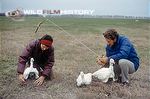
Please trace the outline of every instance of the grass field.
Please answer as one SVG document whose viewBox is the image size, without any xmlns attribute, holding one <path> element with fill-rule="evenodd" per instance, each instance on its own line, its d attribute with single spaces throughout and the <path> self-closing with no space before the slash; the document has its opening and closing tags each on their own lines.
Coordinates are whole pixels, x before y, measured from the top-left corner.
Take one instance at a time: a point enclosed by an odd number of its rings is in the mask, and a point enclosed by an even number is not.
<svg viewBox="0 0 150 99">
<path fill-rule="evenodd" d="M 13 21 L 5 17 L 0 17 L 0 48 L 1 53 L 0 64 L 0 97 L 3 97 L 5 99 L 100 99 L 113 98 L 118 99 L 125 98 L 131 98 L 135 99 L 137 97 L 141 98 L 146 99 L 150 96 L 150 85 L 149 87 L 150 79 L 150 69 L 149 65 L 150 51 L 150 35 L 149 31 L 150 25 L 150 20 L 139 20 L 137 21 L 133 19 L 110 19 L 88 18 L 51 18 L 43 24 L 41 26 L 39 30 L 36 34 L 34 32 L 36 28 L 38 23 L 45 19 L 44 18 L 36 17 L 25 17 L 24 21 Z M 113 82 L 109 84 L 105 84 L 96 80 L 92 82 L 92 84 L 88 86 L 80 88 L 76 87 L 76 83 L 75 81 L 80 71 L 84 71 L 86 73 L 90 72 L 92 73 L 100 68 L 96 63 L 96 57 L 105 53 L 104 49 L 105 41 L 102 35 L 103 32 L 109 28 L 114 28 L 122 35 L 126 35 L 133 43 L 139 55 L 140 59 L 140 67 L 138 71 L 132 75 L 130 75 L 131 86 L 126 88 L 117 83 Z M 46 81 L 43 85 L 39 87 L 35 87 L 32 83 L 34 81 L 29 81 L 27 86 L 20 86 L 16 70 L 17 66 L 18 57 L 23 49 L 31 40 L 38 39 L 45 34 L 50 34 L 54 38 L 55 56 L 55 64 L 53 69 L 54 71 L 55 79 L 51 81 Z M 83 45 L 84 43 L 88 48 Z M 54 22 L 55 24 L 51 23 Z M 95 53 L 98 55 L 93 54 Z"/>
</svg>

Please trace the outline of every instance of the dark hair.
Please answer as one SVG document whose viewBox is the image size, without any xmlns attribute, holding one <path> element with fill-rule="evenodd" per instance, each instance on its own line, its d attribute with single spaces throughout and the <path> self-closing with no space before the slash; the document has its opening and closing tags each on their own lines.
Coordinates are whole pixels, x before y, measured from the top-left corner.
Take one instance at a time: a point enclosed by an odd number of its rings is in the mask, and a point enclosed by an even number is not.
<svg viewBox="0 0 150 99">
<path fill-rule="evenodd" d="M 118 38 L 119 35 L 115 29 L 108 29 L 104 34 L 103 32 L 103 36 L 108 39 L 114 40 L 114 39 Z"/>
<path fill-rule="evenodd" d="M 53 42 L 53 38 L 49 35 L 45 34 L 47 35 L 45 35 L 39 40 L 48 40 L 52 42 Z"/>
</svg>

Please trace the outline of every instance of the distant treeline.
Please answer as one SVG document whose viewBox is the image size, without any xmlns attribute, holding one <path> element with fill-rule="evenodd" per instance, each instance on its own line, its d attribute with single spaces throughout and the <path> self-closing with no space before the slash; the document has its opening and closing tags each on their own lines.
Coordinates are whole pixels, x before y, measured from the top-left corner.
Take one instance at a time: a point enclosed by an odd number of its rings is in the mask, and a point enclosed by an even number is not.
<svg viewBox="0 0 150 99">
<path fill-rule="evenodd" d="M 81 18 L 109 18 L 122 19 L 150 19 L 150 17 L 146 17 L 136 16 L 128 16 L 114 15 L 68 15 L 70 14 L 66 15 L 56 15 L 52 14 L 54 15 L 48 15 L 45 17 L 68 17 Z M 41 16 L 43 15 L 39 15 L 33 14 L 35 15 L 25 15 L 28 16 Z M 5 13 L 0 13 L 0 16 L 5 16 Z"/>
<path fill-rule="evenodd" d="M 0 16 L 5 16 L 5 13 L 0 13 Z"/>
</svg>

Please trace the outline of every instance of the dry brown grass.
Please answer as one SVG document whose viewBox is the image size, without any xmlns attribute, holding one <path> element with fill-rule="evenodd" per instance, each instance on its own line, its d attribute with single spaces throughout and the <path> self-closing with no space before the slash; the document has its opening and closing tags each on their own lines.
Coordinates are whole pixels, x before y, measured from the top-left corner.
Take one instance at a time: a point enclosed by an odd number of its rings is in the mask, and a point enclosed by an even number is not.
<svg viewBox="0 0 150 99">
<path fill-rule="evenodd" d="M 87 31 L 83 31 L 80 33 L 75 34 L 77 30 L 83 28 L 87 28 L 82 26 L 78 27 L 74 27 L 74 29 L 67 30 L 67 32 L 74 31 L 70 34 L 77 39 L 76 40 L 65 33 L 56 27 L 52 27 L 45 25 L 42 27 L 36 35 L 33 32 L 34 28 L 31 23 L 31 27 L 26 25 L 20 28 L 15 28 L 15 27 L 10 30 L 6 30 L 1 32 L 1 50 L 2 58 L 1 56 L 0 85 L 0 96 L 6 99 L 108 99 L 106 98 L 118 99 L 125 98 L 123 99 L 131 98 L 135 99 L 136 98 L 146 97 L 144 98 L 150 97 L 149 82 L 148 78 L 149 76 L 149 42 L 148 44 L 149 38 L 149 31 L 146 27 L 150 24 L 144 22 L 141 28 L 137 27 L 131 28 L 127 26 L 118 26 L 114 25 L 113 27 L 117 29 L 120 33 L 128 36 L 135 45 L 139 54 L 141 60 L 141 64 L 140 68 L 137 72 L 130 76 L 131 85 L 128 87 L 124 87 L 119 84 L 114 82 L 107 84 L 102 83 L 97 80 L 93 80 L 92 84 L 88 86 L 84 87 L 78 88 L 75 81 L 78 75 L 81 70 L 85 72 L 85 73 L 92 72 L 96 71 L 99 67 L 96 63 L 96 56 L 90 51 L 78 42 L 80 41 L 87 45 L 91 49 L 98 54 L 105 53 L 104 50 L 105 41 L 100 33 L 98 33 L 99 31 L 91 31 L 87 29 Z M 39 87 L 35 87 L 32 82 L 34 81 L 28 81 L 28 85 L 24 86 L 21 86 L 18 81 L 16 71 L 17 63 L 17 59 L 20 54 L 22 50 L 26 45 L 28 43 L 35 38 L 39 38 L 45 33 L 52 35 L 54 39 L 55 55 L 55 64 L 53 69 L 54 71 L 55 79 L 51 81 L 46 81 L 43 85 Z M 93 28 L 100 28 L 100 32 L 104 32 L 108 28 L 113 26 L 105 25 L 101 27 L 93 25 Z"/>
</svg>

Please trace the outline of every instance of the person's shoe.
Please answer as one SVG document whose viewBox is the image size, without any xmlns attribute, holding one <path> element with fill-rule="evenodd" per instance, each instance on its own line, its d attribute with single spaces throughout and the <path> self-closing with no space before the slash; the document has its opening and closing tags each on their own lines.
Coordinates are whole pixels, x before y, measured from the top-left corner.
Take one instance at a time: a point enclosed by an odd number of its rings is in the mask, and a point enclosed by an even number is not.
<svg viewBox="0 0 150 99">
<path fill-rule="evenodd" d="M 123 81 L 122 86 L 127 86 L 128 87 L 129 86 L 129 82 L 124 82 Z"/>
<path fill-rule="evenodd" d="M 118 83 L 121 83 L 122 77 L 120 75 L 117 80 L 114 82 Z"/>
</svg>

